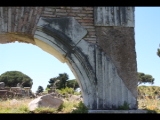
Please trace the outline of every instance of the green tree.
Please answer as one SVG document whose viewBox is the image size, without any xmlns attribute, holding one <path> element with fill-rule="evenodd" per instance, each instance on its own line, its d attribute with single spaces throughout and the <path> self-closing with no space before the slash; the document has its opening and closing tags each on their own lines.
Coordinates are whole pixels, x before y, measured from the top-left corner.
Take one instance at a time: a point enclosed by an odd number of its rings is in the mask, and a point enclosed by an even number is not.
<svg viewBox="0 0 160 120">
<path fill-rule="evenodd" d="M 160 58 L 160 49 L 158 47 L 157 52 L 157 54 Z"/>
<path fill-rule="evenodd" d="M 31 78 L 23 73 L 19 71 L 8 71 L 0 75 L 0 82 L 4 82 L 5 84 L 5 86 L 10 87 L 16 87 L 18 83 L 22 84 L 23 82 L 23 85 L 21 86 L 26 87 L 32 87 L 33 83 Z"/>
<path fill-rule="evenodd" d="M 74 80 L 68 80 L 67 83 L 67 87 L 72 88 L 75 90 L 76 88 L 80 88 L 79 87 L 78 83 L 76 79 L 72 79 Z"/>
<path fill-rule="evenodd" d="M 138 72 L 138 85 L 142 84 L 143 83 L 148 83 L 153 84 L 154 83 L 154 79 L 151 75 L 142 73 L 143 72 Z"/>
<path fill-rule="evenodd" d="M 48 84 L 46 89 L 50 88 L 51 86 L 52 88 L 55 83 L 57 84 L 56 85 L 56 88 L 59 89 L 63 89 L 67 87 L 75 89 L 79 87 L 78 82 L 75 80 L 77 79 L 69 80 L 69 77 L 67 73 L 62 73 L 57 76 L 58 77 L 50 78 L 50 80 L 48 82 L 50 83 Z M 57 83 L 56 82 L 58 80 L 60 81 L 58 82 Z"/>
<path fill-rule="evenodd" d="M 52 78 L 48 81 L 49 83 L 47 86 L 47 88 L 53 87 L 54 83 L 58 80 L 60 81 L 56 83 L 56 87 L 57 89 L 61 89 L 67 87 L 67 84 L 69 77 L 67 73 L 61 73 L 56 77 Z"/>
<path fill-rule="evenodd" d="M 69 77 L 67 73 L 62 73 L 64 74 L 59 74 L 59 77 L 58 75 L 57 80 L 60 80 L 60 82 L 58 82 L 56 86 L 57 86 L 57 89 L 61 89 L 66 87 L 67 79 L 68 81 Z"/>
<path fill-rule="evenodd" d="M 48 80 L 49 84 L 48 83 L 47 88 L 53 87 L 53 85 L 55 82 L 56 80 L 57 82 L 57 77 L 53 78 L 50 78 L 49 82 Z"/>
<path fill-rule="evenodd" d="M 42 93 L 44 89 L 43 88 L 42 86 L 38 86 L 38 88 L 36 92 L 37 93 Z"/>
</svg>

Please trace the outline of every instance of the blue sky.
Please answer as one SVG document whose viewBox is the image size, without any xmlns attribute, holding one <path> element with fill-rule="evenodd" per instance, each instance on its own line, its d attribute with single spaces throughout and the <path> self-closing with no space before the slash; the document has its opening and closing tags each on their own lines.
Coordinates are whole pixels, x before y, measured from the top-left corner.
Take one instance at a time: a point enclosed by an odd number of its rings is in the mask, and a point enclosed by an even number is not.
<svg viewBox="0 0 160 120">
<path fill-rule="evenodd" d="M 153 85 L 160 86 L 160 59 L 156 54 L 158 46 L 159 48 L 160 40 L 160 7 L 136 7 L 135 12 L 135 38 L 136 44 L 137 62 L 137 68 L 138 72 L 144 72 L 144 73 L 152 75 L 155 80 L 155 84 Z M 148 85 L 150 84 L 145 84 Z"/>
<path fill-rule="evenodd" d="M 29 76 L 33 79 L 33 83 L 32 90 L 34 92 L 36 91 L 39 85 L 43 86 L 45 90 L 47 85 L 50 78 L 55 77 L 59 75 L 59 73 L 64 73 L 64 72 L 68 74 L 70 79 L 74 79 L 75 78 L 68 66 L 64 63 L 62 63 L 53 56 L 48 53 L 44 51 L 40 48 L 36 46 L 31 44 L 22 43 L 14 42 L 16 43 L 0 44 L 0 56 L 1 60 L 0 65 L 0 74 L 1 74 L 7 71 L 11 71 L 15 70 L 20 71 Z M 143 73 L 148 74 L 152 75 L 155 79 L 155 81 L 154 85 L 156 86 L 160 86 L 160 59 L 156 54 L 158 46 L 159 48 L 160 40 L 160 7 L 136 7 L 135 10 L 135 40 L 136 44 L 137 64 L 137 68 L 138 72 L 145 72 Z M 148 85 L 150 84 L 146 84 L 144 85 Z"/>
</svg>

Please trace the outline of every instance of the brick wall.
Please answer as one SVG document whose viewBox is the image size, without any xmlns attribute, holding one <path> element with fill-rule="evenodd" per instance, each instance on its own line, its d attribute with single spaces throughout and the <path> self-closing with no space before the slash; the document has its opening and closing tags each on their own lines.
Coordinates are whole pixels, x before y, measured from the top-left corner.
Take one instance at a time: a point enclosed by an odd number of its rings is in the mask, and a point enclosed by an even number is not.
<svg viewBox="0 0 160 120">
<path fill-rule="evenodd" d="M 63 17 L 74 17 L 86 30 L 87 28 L 88 33 L 87 34 L 83 39 L 89 42 L 96 43 L 96 36 L 94 22 L 94 10 L 93 12 L 94 8 L 92 7 L 45 7 L 41 15 L 41 17 L 53 17 L 51 18 L 56 17 L 56 18 Z"/>
</svg>

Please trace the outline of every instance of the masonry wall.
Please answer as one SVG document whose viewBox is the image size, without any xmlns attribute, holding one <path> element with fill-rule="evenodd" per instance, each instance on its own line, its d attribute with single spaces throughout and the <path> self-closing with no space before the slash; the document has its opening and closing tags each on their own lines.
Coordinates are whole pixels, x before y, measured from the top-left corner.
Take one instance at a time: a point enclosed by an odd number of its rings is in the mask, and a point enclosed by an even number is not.
<svg viewBox="0 0 160 120">
<path fill-rule="evenodd" d="M 65 17 L 74 17 L 88 32 L 86 36 L 85 35 L 84 40 L 85 40 L 89 42 L 96 43 L 96 38 L 94 22 L 94 7 L 45 7 L 41 15 L 41 17 L 50 17 L 54 18 Z"/>
<path fill-rule="evenodd" d="M 41 27 L 47 25 L 42 23 L 42 26 L 37 26 L 38 22 L 40 22 L 40 17 L 51 18 L 59 18 L 74 17 L 78 22 L 78 28 L 74 27 L 77 31 L 76 38 L 80 33 L 79 24 L 87 30 L 87 34 L 81 37 L 75 47 L 79 46 L 79 52 L 75 56 L 75 62 L 70 63 L 74 65 L 76 62 L 78 67 L 74 69 L 80 68 L 81 71 L 79 76 L 80 80 L 84 82 L 83 86 L 87 86 L 88 92 L 85 92 L 86 96 L 86 104 L 90 104 L 90 106 L 99 106 L 98 109 L 105 108 L 106 104 L 112 105 L 109 103 L 116 103 L 116 106 L 121 105 L 125 99 L 127 101 L 134 104 L 132 104 L 132 108 L 135 108 L 136 104 L 137 90 L 137 73 L 136 54 L 135 50 L 134 29 L 134 12 L 132 8 L 128 7 L 63 7 L 0 7 L 0 43 L 6 43 L 10 42 L 19 41 L 31 43 L 36 44 L 34 39 L 36 30 Z M 90 71 L 94 70 L 93 75 L 86 80 L 87 72 L 83 72 L 86 68 Z M 97 81 L 96 86 L 98 83 L 98 90 L 94 88 L 92 83 L 94 80 Z M 73 51 L 72 55 L 78 51 L 73 49 L 69 51 Z M 82 60 L 86 65 L 87 67 L 82 66 Z M 96 99 L 95 91 L 99 91 Z M 80 59 L 78 64 L 79 56 L 85 59 Z M 92 67 L 88 67 L 90 64 L 94 66 Z M 44 42 L 48 41 L 50 39 L 46 39 Z M 75 38 L 71 40 L 74 42 Z M 88 83 L 90 79 L 92 82 Z M 44 40 L 42 38 L 38 40 Z M 70 43 L 65 41 L 64 43 Z M 66 53 L 70 53 L 67 50 Z M 43 34 L 42 32 L 39 36 Z M 63 45 L 66 47 L 66 44 Z M 110 60 L 111 62 L 106 61 Z M 65 22 L 65 24 L 69 24 Z M 68 49 L 73 47 L 69 47 Z M 113 86 L 117 86 L 116 88 Z M 89 44 L 94 43 L 96 44 Z"/>
<path fill-rule="evenodd" d="M 1 16 L 0 23 L 1 27 L 0 28 L 0 32 L 5 32 L 16 33 L 14 32 L 24 33 L 24 34 L 32 37 L 32 36 L 34 33 L 36 28 L 36 24 L 38 21 L 40 17 L 50 17 L 54 18 L 65 17 L 74 17 L 88 32 L 84 39 L 85 40 L 89 42 L 96 43 L 96 39 L 94 21 L 93 15 L 94 13 L 94 7 L 0 7 L 0 18 Z M 3 43 L 12 41 L 13 40 L 9 40 L 5 41 L 5 39 Z"/>
</svg>

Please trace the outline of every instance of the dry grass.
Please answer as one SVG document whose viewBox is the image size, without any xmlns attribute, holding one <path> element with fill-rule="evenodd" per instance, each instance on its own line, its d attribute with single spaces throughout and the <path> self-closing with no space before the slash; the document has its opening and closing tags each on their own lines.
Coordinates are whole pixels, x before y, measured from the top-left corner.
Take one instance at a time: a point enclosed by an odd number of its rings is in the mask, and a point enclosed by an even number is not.
<svg viewBox="0 0 160 120">
<path fill-rule="evenodd" d="M 138 108 L 141 109 L 145 109 L 151 111 L 153 111 L 157 113 L 160 113 L 160 100 L 154 99 L 150 99 L 147 97 L 143 98 L 145 99 L 139 99 L 138 102 Z"/>
<path fill-rule="evenodd" d="M 32 100 L 34 99 L 24 99 L 14 100 L 16 99 L 11 100 L 7 99 L 9 100 L 0 100 L 1 104 L 0 105 L 0 113 L 49 113 L 47 114 L 54 113 L 70 113 L 74 110 L 72 109 L 77 107 L 79 102 L 77 101 L 78 102 L 74 101 L 74 103 L 72 100 L 72 102 L 64 100 L 64 102 L 60 107 L 59 109 L 50 108 L 44 107 L 46 108 L 40 107 L 42 108 L 37 108 L 35 111 L 31 112 L 29 111 L 28 107 L 28 103 Z"/>
<path fill-rule="evenodd" d="M 1 101 L 0 108 L 0 113 L 28 113 L 29 112 L 28 107 L 28 103 L 33 99 L 24 99 L 14 100 L 16 99 L 11 100 L 7 99 L 9 100 L 1 100 L 0 103 Z"/>
<path fill-rule="evenodd" d="M 37 113 L 50 114 L 57 113 L 57 110 L 53 108 L 45 107 L 39 107 L 41 108 L 37 108 L 33 113 L 37 114 Z"/>
<path fill-rule="evenodd" d="M 156 99 L 156 96 L 160 94 L 160 87 L 156 86 L 139 86 L 138 89 L 139 94 L 144 97 L 142 98 L 144 99 L 138 99 L 138 108 L 141 109 L 145 109 L 151 111 L 153 111 L 157 113 L 160 113 L 160 100 Z"/>
<path fill-rule="evenodd" d="M 32 100 L 34 99 L 22 99 L 16 100 L 12 99 L 14 100 L 6 100 L 4 101 L 0 100 L 0 113 L 31 113 L 30 111 L 29 111 L 28 107 L 28 103 Z M 47 113 L 49 114 L 54 113 L 72 113 L 72 111 L 79 107 L 79 102 L 77 101 L 72 101 L 72 102 L 64 100 L 64 102 L 57 110 L 52 108 L 39 108 L 37 109 L 33 112 L 32 113 Z M 154 99 L 150 99 L 147 97 L 144 98 L 146 99 L 138 99 L 138 109 L 145 109 L 151 111 L 153 111 L 157 113 L 160 113 L 160 100 Z"/>
<path fill-rule="evenodd" d="M 57 113 L 71 113 L 73 110 L 74 109 L 77 107 L 78 107 L 79 102 L 77 101 L 71 101 L 73 102 L 67 101 L 65 100 L 63 104 L 62 104 L 58 110 L 59 112 Z"/>
</svg>

